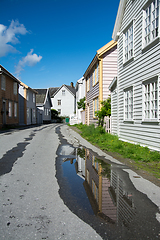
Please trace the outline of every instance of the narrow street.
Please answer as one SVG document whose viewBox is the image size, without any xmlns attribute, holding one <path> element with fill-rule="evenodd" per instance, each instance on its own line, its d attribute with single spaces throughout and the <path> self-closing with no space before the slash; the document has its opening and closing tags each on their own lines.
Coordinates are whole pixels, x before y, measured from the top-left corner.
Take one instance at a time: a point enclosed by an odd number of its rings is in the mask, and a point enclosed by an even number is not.
<svg viewBox="0 0 160 240">
<path fill-rule="evenodd" d="M 110 240 L 115 239 L 160 239 L 160 188 L 138 175 L 115 159 L 106 154 L 99 149 L 89 143 L 66 125 L 58 124 L 50 124 L 36 127 L 20 129 L 0 133 L 0 233 L 1 239 L 9 240 L 38 239 L 66 239 L 70 240 L 79 239 L 106 239 Z M 97 158 L 99 162 L 103 162 L 108 175 L 102 178 L 107 184 L 109 191 L 105 193 L 110 200 L 104 212 L 99 210 L 97 211 L 92 207 L 97 205 L 93 202 L 87 183 L 89 176 L 92 180 L 95 178 L 90 175 L 85 176 L 87 164 L 87 160 L 84 160 L 81 154 L 78 161 L 78 151 L 81 153 L 84 151 L 86 156 L 90 156 L 92 160 Z M 119 187 L 114 187 L 115 178 L 117 179 Z M 102 204 L 103 202 L 103 193 L 102 195 Z M 107 211 L 106 215 L 103 213 Z"/>
</svg>

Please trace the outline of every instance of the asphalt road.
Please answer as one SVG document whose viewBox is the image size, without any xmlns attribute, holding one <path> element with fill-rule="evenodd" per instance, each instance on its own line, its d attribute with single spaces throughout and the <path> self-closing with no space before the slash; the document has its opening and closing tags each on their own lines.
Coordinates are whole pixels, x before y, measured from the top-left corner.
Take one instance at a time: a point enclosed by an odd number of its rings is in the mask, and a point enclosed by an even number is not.
<svg viewBox="0 0 160 240">
<path fill-rule="evenodd" d="M 88 239 L 101 239 L 94 229 L 84 222 L 69 210 L 63 202 L 58 193 L 59 188 L 55 174 L 56 174 L 55 165 L 56 153 L 59 142 L 58 136 L 55 132 L 56 124 L 49 125 L 42 125 L 42 126 L 0 133 L 0 159 L 1 164 L 0 179 L 0 239 L 10 240 L 37 239 Z"/>
<path fill-rule="evenodd" d="M 149 239 L 160 239 L 160 188 L 137 174 L 112 157 L 108 155 L 85 140 L 81 136 L 66 125 L 56 124 L 50 124 L 34 127 L 14 130 L 6 132 L 0 132 L 0 239 L 11 240 L 25 240 L 44 239 L 55 240 L 60 239 L 75 240 L 79 239 L 84 240 L 97 239 L 116 240 L 121 239 L 125 240 L 132 239 L 140 240 Z M 67 157 L 71 153 L 70 149 L 79 148 L 77 147 L 82 146 L 93 151 L 95 155 L 100 156 L 111 164 L 112 169 L 124 182 L 124 189 L 131 191 L 135 205 L 135 217 L 131 224 L 129 231 L 123 223 L 119 228 L 116 223 L 114 225 L 99 219 L 95 216 L 88 216 L 74 206 L 74 202 L 66 190 L 65 178 L 62 180 L 61 169 L 61 158 Z"/>
</svg>

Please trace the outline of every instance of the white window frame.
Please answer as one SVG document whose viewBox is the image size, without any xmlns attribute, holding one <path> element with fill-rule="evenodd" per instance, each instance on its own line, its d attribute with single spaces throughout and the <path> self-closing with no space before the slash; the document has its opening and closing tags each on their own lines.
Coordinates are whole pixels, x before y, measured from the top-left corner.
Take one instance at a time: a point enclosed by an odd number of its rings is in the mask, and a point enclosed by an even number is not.
<svg viewBox="0 0 160 240">
<path fill-rule="evenodd" d="M 58 109 L 58 113 L 60 116 L 61 112 L 61 109 Z"/>
<path fill-rule="evenodd" d="M 6 79 L 4 75 L 1 75 L 1 89 L 5 91 L 6 89 Z"/>
<path fill-rule="evenodd" d="M 133 86 L 130 87 L 126 89 L 124 89 L 124 121 L 133 121 L 134 115 L 133 117 L 134 113 L 134 95 Z"/>
<path fill-rule="evenodd" d="M 98 80 L 98 63 L 94 66 L 93 77 L 93 86 L 97 84 Z"/>
<path fill-rule="evenodd" d="M 61 106 L 61 99 L 58 99 L 57 101 L 57 105 L 60 106 Z"/>
<path fill-rule="evenodd" d="M 159 121 L 159 93 L 158 88 L 159 90 L 158 81 L 158 77 L 155 77 L 151 79 L 142 83 L 144 84 L 142 85 L 143 89 L 143 121 Z"/>
<path fill-rule="evenodd" d="M 123 50 L 124 48 L 123 53 L 123 63 L 125 63 L 134 58 L 134 21 L 132 21 L 130 25 L 124 30 L 123 35 Z"/>
<path fill-rule="evenodd" d="M 160 32 L 159 34 L 160 28 L 160 17 L 159 15 L 160 11 L 159 6 L 160 8 L 160 0 L 155 0 L 146 5 L 145 6 L 143 10 L 143 36 L 143 48 L 144 48 L 149 45 L 160 36 Z"/>
</svg>

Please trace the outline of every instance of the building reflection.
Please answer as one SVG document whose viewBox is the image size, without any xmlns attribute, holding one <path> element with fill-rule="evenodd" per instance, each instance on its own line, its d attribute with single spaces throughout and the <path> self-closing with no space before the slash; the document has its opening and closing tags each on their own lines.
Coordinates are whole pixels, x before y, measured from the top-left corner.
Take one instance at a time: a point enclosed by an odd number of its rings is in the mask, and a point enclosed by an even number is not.
<svg viewBox="0 0 160 240">
<path fill-rule="evenodd" d="M 101 160 L 96 158 L 92 152 L 87 149 L 80 148 L 82 149 L 77 150 L 77 156 L 75 166 L 77 174 L 85 180 L 83 184 L 91 205 L 94 213 L 107 221 L 128 227 L 134 217 L 135 213 L 135 209 L 134 204 L 132 193 L 128 189 L 121 175 L 121 171 L 113 167 L 109 164 Z"/>
</svg>

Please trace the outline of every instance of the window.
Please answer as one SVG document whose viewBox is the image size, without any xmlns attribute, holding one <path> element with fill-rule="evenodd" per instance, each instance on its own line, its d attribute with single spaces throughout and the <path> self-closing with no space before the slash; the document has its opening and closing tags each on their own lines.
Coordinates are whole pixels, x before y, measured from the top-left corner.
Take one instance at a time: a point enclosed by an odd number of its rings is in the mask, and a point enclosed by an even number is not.
<svg viewBox="0 0 160 240">
<path fill-rule="evenodd" d="M 132 24 L 124 33 L 124 62 L 128 61 L 129 60 L 133 57 L 133 22 Z"/>
<path fill-rule="evenodd" d="M 92 159 L 92 166 L 94 166 L 94 167 L 97 171 L 98 173 L 98 166 L 99 168 L 98 160 L 97 162 L 95 156 L 93 156 Z"/>
<path fill-rule="evenodd" d="M 94 99 L 93 102 L 93 116 L 95 119 L 96 115 L 95 117 L 95 112 L 99 110 L 99 101 L 98 97 Z"/>
<path fill-rule="evenodd" d="M 35 93 L 33 93 L 33 103 L 35 103 Z"/>
<path fill-rule="evenodd" d="M 36 112 L 34 108 L 33 110 L 33 118 L 37 117 L 36 116 Z"/>
<path fill-rule="evenodd" d="M 97 63 L 94 68 L 93 77 L 93 85 L 95 85 L 98 81 L 98 63 Z"/>
<path fill-rule="evenodd" d="M 98 188 L 94 180 L 92 178 L 92 192 L 97 202 L 98 202 Z"/>
<path fill-rule="evenodd" d="M 90 79 L 91 78 L 87 77 L 86 81 L 86 85 L 87 93 L 90 89 Z"/>
<path fill-rule="evenodd" d="M 9 101 L 9 117 L 12 117 L 12 103 L 13 102 Z"/>
<path fill-rule="evenodd" d="M 58 109 L 58 114 L 61 114 L 61 109 Z"/>
<path fill-rule="evenodd" d="M 29 91 L 27 90 L 26 89 L 27 93 L 27 101 L 29 101 Z"/>
<path fill-rule="evenodd" d="M 13 92 L 16 96 L 17 94 L 17 82 L 14 82 L 13 88 Z"/>
<path fill-rule="evenodd" d="M 87 168 L 87 173 L 86 176 L 87 174 L 86 178 L 89 185 L 89 170 Z"/>
<path fill-rule="evenodd" d="M 62 96 L 65 96 L 65 90 L 62 90 Z"/>
<path fill-rule="evenodd" d="M 27 108 L 27 117 L 29 120 L 30 114 L 30 108 Z"/>
<path fill-rule="evenodd" d="M 1 89 L 4 90 L 6 89 L 6 80 L 4 75 L 1 75 Z"/>
<path fill-rule="evenodd" d="M 143 84 L 143 92 L 144 101 L 143 109 L 144 107 L 143 115 L 143 119 L 145 120 L 149 119 L 158 120 L 158 85 L 157 80 L 154 80 L 145 84 Z"/>
<path fill-rule="evenodd" d="M 58 105 L 61 105 L 61 100 L 58 100 Z"/>
<path fill-rule="evenodd" d="M 125 108 L 124 111 L 125 117 L 124 115 L 125 120 L 133 120 L 133 87 L 130 88 L 124 91 L 124 98 L 125 104 L 124 103 Z"/>
<path fill-rule="evenodd" d="M 17 103 L 14 103 L 14 117 L 17 117 Z"/>
<path fill-rule="evenodd" d="M 144 24 L 143 43 L 144 47 L 154 40 L 159 34 L 159 0 L 155 0 L 145 9 L 144 10 Z"/>
</svg>

